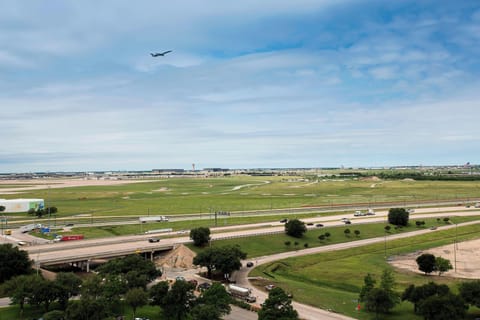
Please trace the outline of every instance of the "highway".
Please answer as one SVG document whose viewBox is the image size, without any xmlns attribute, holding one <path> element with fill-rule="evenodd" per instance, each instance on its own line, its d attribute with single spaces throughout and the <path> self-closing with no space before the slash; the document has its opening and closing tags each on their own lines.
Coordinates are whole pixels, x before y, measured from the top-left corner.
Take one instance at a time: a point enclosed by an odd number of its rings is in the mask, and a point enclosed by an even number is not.
<svg viewBox="0 0 480 320">
<path fill-rule="evenodd" d="M 148 251 L 191 242 L 186 231 L 181 234 L 175 232 L 155 234 L 124 236 L 53 243 L 49 241 L 44 244 L 36 244 L 22 247 L 23 250 L 27 251 L 32 259 L 41 264 L 48 264 L 64 260 L 69 262 L 75 259 L 89 259 L 109 257 L 116 252 L 120 255 L 142 251 Z M 212 241 L 231 238 L 245 237 L 257 235 L 280 233 L 284 232 L 284 225 L 278 221 L 273 223 L 261 223 L 211 228 L 212 234 Z M 316 228 L 315 223 L 321 223 L 325 226 L 339 226 L 344 225 L 339 218 L 344 217 L 350 219 L 353 225 L 364 223 L 381 222 L 386 220 L 387 211 L 379 211 L 373 216 L 354 217 L 352 213 L 343 215 L 308 218 L 301 220 L 307 223 L 314 223 L 307 228 Z M 432 216 L 441 217 L 455 215 L 480 215 L 480 208 L 441 207 L 439 208 L 428 208 L 416 209 L 410 218 L 427 218 Z M 36 238 L 17 232 L 12 236 L 6 236 L 2 241 L 6 240 L 13 241 Z M 162 239 L 157 243 L 149 243 L 147 239 L 153 236 Z"/>
<path fill-rule="evenodd" d="M 135 253 L 139 250 L 147 251 L 154 249 L 166 248 L 191 241 L 187 235 L 174 232 L 167 234 L 160 234 L 155 236 L 162 238 L 159 243 L 150 243 L 146 240 L 153 235 L 137 235 L 56 243 L 38 244 L 22 247 L 36 263 L 45 264 L 63 261 L 73 261 L 81 258 L 95 259 L 105 257 L 109 257 L 111 253 Z M 274 223 L 262 223 L 211 228 L 213 241 L 223 239 L 284 232 L 284 225 L 278 221 Z M 360 240 L 350 242 L 307 249 L 251 259 L 260 265 L 265 263 L 289 257 L 350 248 L 386 241 L 383 235 L 382 237 Z M 352 221 L 352 226 L 362 223 L 369 223 L 386 221 L 387 211 L 379 211 L 373 216 L 354 217 L 352 213 L 340 215 L 302 219 L 305 223 L 321 223 L 325 226 L 339 226 L 344 225 L 340 218 L 346 217 Z M 454 216 L 469 216 L 480 215 L 480 208 L 455 207 L 427 208 L 417 209 L 409 217 L 414 218 L 420 218 Z M 294 302 L 294 306 L 303 319 L 352 319 L 341 315 Z M 253 288 L 254 295 L 258 296 L 258 303 L 262 303 L 267 296 L 265 292 L 252 287 L 247 277 L 250 269 L 243 267 L 235 275 L 238 284 L 244 286 Z M 386 236 L 388 240 L 398 239 L 435 231 L 427 229 Z M 17 241 L 17 232 L 12 236 L 4 236 L 2 241 Z M 455 225 L 446 225 L 438 228 L 438 230 L 443 230 L 457 226 Z M 480 223 L 480 220 L 459 224 L 459 226 Z M 316 226 L 309 226 L 310 229 Z"/>
</svg>

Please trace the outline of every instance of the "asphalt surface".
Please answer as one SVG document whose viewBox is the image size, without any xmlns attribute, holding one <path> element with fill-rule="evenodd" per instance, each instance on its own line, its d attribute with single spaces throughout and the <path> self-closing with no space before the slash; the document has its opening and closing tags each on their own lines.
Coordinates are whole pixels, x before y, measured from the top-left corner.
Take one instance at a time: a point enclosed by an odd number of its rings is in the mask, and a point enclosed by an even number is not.
<svg viewBox="0 0 480 320">
<path fill-rule="evenodd" d="M 0 242 L 11 242 L 26 241 L 32 244 L 21 248 L 27 251 L 32 259 L 42 262 L 49 259 L 62 257 L 70 258 L 84 254 L 96 255 L 101 256 L 102 252 L 130 248 L 133 252 L 140 247 L 148 247 L 155 248 L 159 246 L 172 245 L 190 242 L 189 236 L 183 236 L 171 238 L 162 238 L 159 243 L 151 243 L 147 241 L 148 237 L 157 236 L 161 237 L 166 234 L 152 235 L 126 236 L 121 237 L 53 243 L 25 234 L 15 230 L 12 236 L 2 236 Z M 222 239 L 234 237 L 242 237 L 268 233 L 278 233 L 284 231 L 284 226 L 280 222 L 269 224 L 262 223 L 247 225 L 212 228 L 212 239 Z M 259 265 L 273 261 L 290 257 L 351 248 L 370 244 L 385 241 L 385 237 L 378 237 L 350 242 L 284 253 L 263 257 L 255 258 L 255 263 Z M 301 219 L 307 223 L 321 223 L 326 226 L 345 225 L 340 221 L 340 217 L 350 219 L 353 225 L 361 223 L 381 222 L 386 220 L 387 211 L 378 211 L 375 216 L 355 217 L 351 214 Z M 416 209 L 410 218 L 425 218 L 430 217 L 434 214 L 439 217 L 452 215 L 461 216 L 476 215 L 480 214 L 480 209 L 460 207 L 451 207 Z M 353 319 L 342 315 L 294 302 L 294 306 L 302 318 L 307 320 L 336 319 Z M 257 303 L 261 304 L 267 297 L 267 293 L 252 286 L 248 280 L 249 269 L 243 267 L 234 276 L 239 285 L 252 288 L 253 295 L 257 296 Z M 401 234 L 388 236 L 388 240 L 408 237 L 435 231 L 429 230 L 421 230 Z M 254 318 L 249 318 L 250 313 L 241 309 L 234 312 L 245 313 L 246 319 L 256 319 L 256 313 Z M 438 227 L 439 230 L 456 227 L 454 225 Z M 480 223 L 480 221 L 458 224 L 462 225 Z M 180 235 L 175 232 L 167 235 Z M 226 319 L 244 319 L 239 317 Z M 0 304 L 7 303 L 0 299 Z"/>
</svg>

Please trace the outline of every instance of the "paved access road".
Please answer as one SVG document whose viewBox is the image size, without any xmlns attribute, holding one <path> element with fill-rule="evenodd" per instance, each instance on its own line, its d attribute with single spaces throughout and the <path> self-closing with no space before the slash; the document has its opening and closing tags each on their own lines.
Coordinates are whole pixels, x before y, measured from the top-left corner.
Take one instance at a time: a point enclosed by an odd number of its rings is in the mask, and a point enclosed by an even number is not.
<svg viewBox="0 0 480 320">
<path fill-rule="evenodd" d="M 249 261 L 254 261 L 256 266 L 287 258 L 313 254 L 324 252 L 340 250 L 352 248 L 381 242 L 385 241 L 385 236 L 374 238 L 354 241 L 318 247 L 305 249 L 292 252 L 286 252 L 252 259 Z M 301 318 L 306 320 L 353 319 L 343 315 L 330 312 L 304 304 L 293 302 L 294 308 L 298 311 Z M 257 296 L 257 303 L 261 304 L 268 297 L 267 293 L 252 286 L 248 279 L 248 274 L 252 268 L 243 267 L 238 271 L 233 276 L 237 284 L 244 287 L 252 288 L 252 295 Z M 386 239 L 391 240 L 405 238 L 428 233 L 436 231 L 426 229 L 388 236 Z M 480 221 L 473 221 L 459 224 L 457 225 L 461 226 L 479 224 Z M 441 226 L 440 230 L 455 228 L 456 225 Z M 246 266 L 246 261 L 242 261 L 242 265 Z"/>
</svg>

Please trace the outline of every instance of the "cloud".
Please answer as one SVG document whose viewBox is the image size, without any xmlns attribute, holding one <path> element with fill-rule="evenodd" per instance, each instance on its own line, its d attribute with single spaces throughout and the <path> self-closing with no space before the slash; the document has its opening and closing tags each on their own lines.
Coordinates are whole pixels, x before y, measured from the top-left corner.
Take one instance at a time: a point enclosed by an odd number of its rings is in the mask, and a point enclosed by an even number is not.
<svg viewBox="0 0 480 320">
<path fill-rule="evenodd" d="M 85 2 L 55 1 L 40 5 L 10 4 L 0 14 L 0 69 L 0 115 L 2 119 L 0 171 L 84 170 L 146 169 L 156 167 L 189 167 L 192 162 L 205 167 L 306 167 L 313 166 L 411 164 L 434 162 L 451 163 L 466 157 L 473 159 L 479 134 L 475 120 L 478 116 L 479 88 L 477 55 L 480 45 L 476 40 L 480 23 L 477 10 L 471 10 L 467 1 L 438 7 L 427 3 L 412 7 L 383 2 L 291 1 L 264 1 L 255 4 L 250 1 L 237 3 L 184 1 L 169 4 L 147 1 L 140 7 L 125 1 Z M 173 49 L 171 54 L 155 59 L 149 56 L 150 51 Z"/>
</svg>

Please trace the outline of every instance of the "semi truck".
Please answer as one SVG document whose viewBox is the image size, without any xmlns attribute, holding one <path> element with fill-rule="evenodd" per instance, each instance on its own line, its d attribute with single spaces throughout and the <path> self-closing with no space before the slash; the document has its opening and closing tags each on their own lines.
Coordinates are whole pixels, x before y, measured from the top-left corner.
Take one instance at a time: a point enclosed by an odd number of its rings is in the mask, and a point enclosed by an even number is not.
<svg viewBox="0 0 480 320">
<path fill-rule="evenodd" d="M 42 225 L 40 224 L 27 224 L 29 225 L 22 226 L 18 229 L 23 233 L 26 233 L 32 231 L 36 229 L 38 229 L 42 228 Z"/>
<path fill-rule="evenodd" d="M 55 242 L 66 241 L 80 240 L 84 239 L 84 235 L 57 235 L 54 240 Z"/>
<path fill-rule="evenodd" d="M 256 297 L 252 296 L 251 293 L 251 289 L 246 288 L 231 284 L 229 284 L 227 288 L 227 292 L 232 296 L 236 298 L 238 298 L 250 303 L 256 302 Z"/>
<path fill-rule="evenodd" d="M 148 216 L 146 217 L 140 217 L 139 219 L 140 223 L 155 222 L 167 222 L 169 221 L 168 217 L 164 216 Z"/>
</svg>

